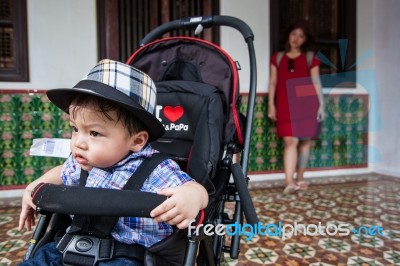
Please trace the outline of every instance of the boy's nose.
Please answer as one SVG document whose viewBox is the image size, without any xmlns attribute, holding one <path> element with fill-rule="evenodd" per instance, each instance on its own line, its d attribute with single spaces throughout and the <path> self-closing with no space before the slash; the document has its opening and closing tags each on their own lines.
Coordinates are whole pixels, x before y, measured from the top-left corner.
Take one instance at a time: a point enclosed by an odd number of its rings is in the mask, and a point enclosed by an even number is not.
<svg viewBox="0 0 400 266">
<path fill-rule="evenodd" d="M 76 147 L 80 149 L 87 149 L 87 141 L 86 143 L 85 137 L 80 134 L 77 136 L 75 136 L 74 144 L 75 146 Z"/>
</svg>

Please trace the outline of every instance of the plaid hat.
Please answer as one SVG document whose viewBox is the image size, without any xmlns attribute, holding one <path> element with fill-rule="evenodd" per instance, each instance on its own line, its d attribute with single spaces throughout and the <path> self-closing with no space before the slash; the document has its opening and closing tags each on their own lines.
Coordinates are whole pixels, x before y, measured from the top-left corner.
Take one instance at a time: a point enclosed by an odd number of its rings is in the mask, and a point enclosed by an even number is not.
<svg viewBox="0 0 400 266">
<path fill-rule="evenodd" d="M 159 120 L 155 117 L 156 97 L 156 88 L 152 79 L 146 74 L 128 65 L 107 59 L 104 59 L 97 64 L 87 75 L 72 88 L 63 88 L 48 90 L 47 95 L 51 102 L 64 111 L 68 113 L 69 106 L 75 97 L 77 93 L 82 93 L 89 94 L 104 98 L 118 104 L 129 111 L 149 129 L 149 140 L 153 141 L 162 136 L 165 131 L 163 126 Z"/>
</svg>

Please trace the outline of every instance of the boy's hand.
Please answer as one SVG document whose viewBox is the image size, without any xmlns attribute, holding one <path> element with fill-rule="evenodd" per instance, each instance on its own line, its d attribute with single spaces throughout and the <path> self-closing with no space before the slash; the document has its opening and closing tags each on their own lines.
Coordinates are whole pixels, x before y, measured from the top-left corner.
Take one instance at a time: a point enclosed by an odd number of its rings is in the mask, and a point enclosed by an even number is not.
<svg viewBox="0 0 400 266">
<path fill-rule="evenodd" d="M 22 205 L 19 222 L 18 230 L 21 231 L 24 227 L 24 225 L 29 232 L 35 224 L 35 219 L 37 214 L 35 210 L 36 206 L 33 204 L 31 196 L 31 192 L 25 189 L 22 200 Z"/>
<path fill-rule="evenodd" d="M 166 222 L 171 225 L 175 225 L 181 229 L 188 227 L 191 220 L 195 219 L 199 212 L 207 206 L 208 202 L 208 195 L 203 186 L 195 182 L 188 182 L 181 186 L 173 188 L 168 188 L 161 190 L 158 194 L 169 197 L 169 198 L 153 210 L 150 214 L 156 222 Z"/>
</svg>

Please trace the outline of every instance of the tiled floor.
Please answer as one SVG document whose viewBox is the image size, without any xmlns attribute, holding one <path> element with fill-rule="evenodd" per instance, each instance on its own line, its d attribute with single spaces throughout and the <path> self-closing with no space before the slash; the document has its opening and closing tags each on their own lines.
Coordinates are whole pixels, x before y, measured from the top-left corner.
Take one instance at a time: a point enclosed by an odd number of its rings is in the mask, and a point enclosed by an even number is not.
<svg viewBox="0 0 400 266">
<path fill-rule="evenodd" d="M 226 256 L 225 265 L 366 265 L 400 265 L 400 179 L 373 174 L 365 175 L 317 178 L 311 180 L 309 191 L 288 195 L 282 194 L 283 185 L 282 181 L 274 181 L 255 183 L 251 183 L 251 193 L 259 218 L 264 226 L 271 224 L 278 225 L 281 221 L 283 226 L 304 224 L 306 231 L 299 231 L 296 236 L 291 236 L 284 240 L 278 236 L 256 236 L 247 241 L 242 237 L 241 252 L 238 260 L 233 260 Z M 0 265 L 14 265 L 21 260 L 26 248 L 30 233 L 20 234 L 16 229 L 19 213 L 20 199 L 0 200 Z M 371 230 L 372 235 L 354 233 L 349 230 L 358 229 L 362 226 L 369 228 L 383 228 L 382 236 Z M 349 231 L 347 235 L 340 236 L 334 232 L 341 224 L 348 224 Z M 315 231 L 317 225 L 326 227 L 321 231 L 324 235 Z"/>
<path fill-rule="evenodd" d="M 271 223 L 277 225 L 280 221 L 284 225 L 305 224 L 309 229 L 306 236 L 303 232 L 284 240 L 277 236 L 270 237 L 266 236 L 256 237 L 249 241 L 242 240 L 241 253 L 238 261 L 227 262 L 227 265 L 335 265 L 400 265 L 400 179 L 373 174 L 369 175 L 333 177 L 311 179 L 311 185 L 308 191 L 289 195 L 282 194 L 283 187 L 282 182 L 265 182 L 254 184 L 252 188 L 252 197 L 260 219 L 264 225 Z M 381 236 L 375 231 L 375 236 L 365 234 L 363 229 L 361 234 L 351 232 L 347 235 L 340 236 L 334 233 L 340 224 L 349 224 L 350 230 L 359 229 L 361 225 L 368 228 L 380 226 L 383 230 Z M 328 231 L 331 236 L 322 230 L 325 236 L 311 230 L 317 228 L 310 224 L 325 226 L 331 224 Z"/>
</svg>

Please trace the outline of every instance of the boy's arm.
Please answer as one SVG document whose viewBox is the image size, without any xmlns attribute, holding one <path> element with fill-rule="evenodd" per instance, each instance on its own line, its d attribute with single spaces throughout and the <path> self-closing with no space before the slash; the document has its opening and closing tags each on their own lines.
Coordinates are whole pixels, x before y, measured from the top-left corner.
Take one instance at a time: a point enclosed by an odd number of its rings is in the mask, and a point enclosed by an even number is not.
<svg viewBox="0 0 400 266">
<path fill-rule="evenodd" d="M 60 165 L 53 168 L 47 172 L 39 178 L 28 185 L 24 191 L 22 199 L 22 206 L 20 215 L 19 224 L 18 230 L 22 230 L 24 226 L 29 230 L 31 230 L 31 226 L 35 225 L 35 222 L 36 206 L 33 204 L 31 195 L 32 191 L 39 183 L 43 183 L 62 184 L 61 171 L 63 166 Z"/>
<path fill-rule="evenodd" d="M 166 222 L 172 225 L 175 225 L 181 229 L 188 227 L 190 221 L 196 218 L 200 210 L 206 208 L 208 201 L 208 194 L 205 188 L 200 184 L 193 181 L 189 181 L 178 187 L 161 189 L 158 194 L 167 196 L 169 198 L 149 213 L 157 222 Z"/>
<path fill-rule="evenodd" d="M 61 172 L 63 165 L 59 165 L 51 169 L 44 174 L 40 177 L 28 185 L 25 190 L 31 193 L 34 188 L 40 183 L 45 183 L 58 184 L 58 185 L 62 184 L 61 173 Z"/>
</svg>

